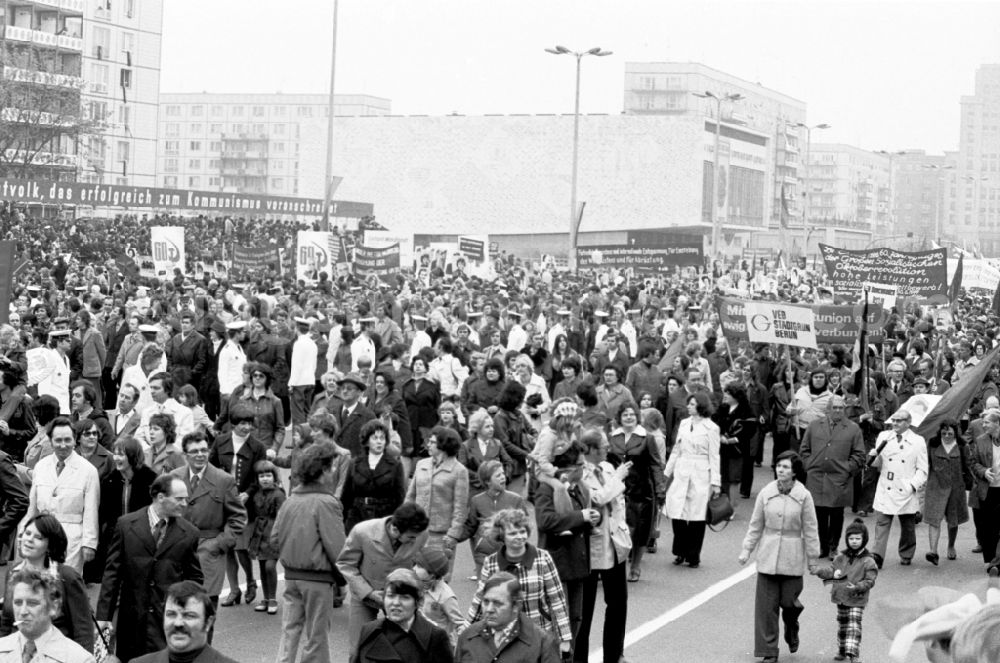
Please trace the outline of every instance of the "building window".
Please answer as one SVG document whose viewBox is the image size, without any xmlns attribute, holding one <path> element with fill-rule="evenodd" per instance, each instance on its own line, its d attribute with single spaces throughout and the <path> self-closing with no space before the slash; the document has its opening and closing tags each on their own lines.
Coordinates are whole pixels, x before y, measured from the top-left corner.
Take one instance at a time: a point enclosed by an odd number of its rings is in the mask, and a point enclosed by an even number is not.
<svg viewBox="0 0 1000 663">
<path fill-rule="evenodd" d="M 217 187 L 221 186 L 221 177 L 209 177 L 208 182 L 208 187 Z"/>
<path fill-rule="evenodd" d="M 221 134 L 223 130 L 223 124 L 211 124 L 210 126 L 209 133 L 214 135 L 215 134 Z"/>
<path fill-rule="evenodd" d="M 110 29 L 104 27 L 94 26 L 92 33 L 92 41 L 91 56 L 99 60 L 104 60 L 111 59 L 111 34 Z"/>
<path fill-rule="evenodd" d="M 265 117 L 265 106 L 253 106 L 253 117 Z"/>
<path fill-rule="evenodd" d="M 265 133 L 264 124 L 254 124 L 252 128 L 252 132 L 256 135 L 262 135 Z"/>
<path fill-rule="evenodd" d="M 211 141 L 210 144 L 209 151 L 214 152 L 220 152 L 222 148 L 222 145 L 220 141 Z"/>
<path fill-rule="evenodd" d="M 285 135 L 285 124 L 274 124 L 273 127 L 273 131 L 275 135 Z"/>
<path fill-rule="evenodd" d="M 277 106 L 273 108 L 273 114 L 276 116 L 286 116 L 287 112 L 287 107 L 283 106 Z"/>
<path fill-rule="evenodd" d="M 179 141 L 165 141 L 164 146 L 165 152 L 169 154 L 176 154 L 179 148 Z"/>
<path fill-rule="evenodd" d="M 126 164 L 129 160 L 130 150 L 130 144 L 126 141 L 117 141 L 117 161 L 120 163 L 125 162 Z"/>
<path fill-rule="evenodd" d="M 204 113 L 204 106 L 200 105 L 196 105 L 191 107 L 191 115 L 195 117 L 202 117 Z"/>
<path fill-rule="evenodd" d="M 103 122 L 106 120 L 108 113 L 107 106 L 107 102 L 99 101 L 90 101 L 88 104 L 88 110 L 89 118 L 94 121 Z"/>
<path fill-rule="evenodd" d="M 189 146 L 189 150 L 194 152 L 201 151 L 201 142 L 199 141 L 190 141 Z"/>
<path fill-rule="evenodd" d="M 218 105 L 213 105 L 211 108 L 211 115 L 214 117 L 222 117 L 225 115 L 225 111 L 224 106 Z"/>
<path fill-rule="evenodd" d="M 179 124 L 175 123 L 167 123 L 165 132 L 167 137 L 175 137 L 179 136 Z"/>
<path fill-rule="evenodd" d="M 188 165 L 189 169 L 196 170 L 200 170 L 201 166 L 201 159 L 190 159 Z"/>
<path fill-rule="evenodd" d="M 244 107 L 240 106 L 234 106 L 232 110 L 232 115 L 238 117 L 240 117 L 244 115 Z"/>
<path fill-rule="evenodd" d="M 107 94 L 108 90 L 109 76 L 109 66 L 104 64 L 91 63 L 91 90 L 96 93 L 101 94 Z"/>
<path fill-rule="evenodd" d="M 120 85 L 122 88 L 129 89 L 132 87 L 133 73 L 131 69 L 123 68 L 120 73 Z"/>
<path fill-rule="evenodd" d="M 172 173 L 177 172 L 178 166 L 177 159 L 169 158 L 164 160 L 164 171 Z"/>
<path fill-rule="evenodd" d="M 313 113 L 311 107 L 305 106 L 299 106 L 297 111 L 298 117 L 312 117 Z"/>
<path fill-rule="evenodd" d="M 127 18 L 133 18 L 135 15 L 135 8 L 136 0 L 125 0 L 125 14 Z"/>
<path fill-rule="evenodd" d="M 163 182 L 164 188 L 177 188 L 177 176 L 165 176 Z"/>
<path fill-rule="evenodd" d="M 277 142 L 273 144 L 276 152 L 284 152 L 285 150 L 285 143 L 281 142 Z"/>
<path fill-rule="evenodd" d="M 208 161 L 208 168 L 211 169 L 216 169 L 220 168 L 221 164 L 221 161 L 217 159 L 213 159 Z"/>
<path fill-rule="evenodd" d="M 133 57 L 136 52 L 135 43 L 135 33 L 123 32 L 120 35 L 121 41 L 122 61 L 129 67 L 133 66 Z"/>
<path fill-rule="evenodd" d="M 272 178 L 271 182 L 272 188 L 277 189 L 283 189 L 283 178 Z"/>
<path fill-rule="evenodd" d="M 203 129 L 203 125 L 200 123 L 192 123 L 190 126 L 191 133 L 196 134 L 200 134 Z"/>
<path fill-rule="evenodd" d="M 196 176 L 192 176 L 188 178 L 188 186 L 191 188 L 196 188 L 200 187 L 200 177 Z"/>
<path fill-rule="evenodd" d="M 124 104 L 120 104 L 118 108 L 118 123 L 127 126 L 130 124 L 130 107 Z"/>
</svg>

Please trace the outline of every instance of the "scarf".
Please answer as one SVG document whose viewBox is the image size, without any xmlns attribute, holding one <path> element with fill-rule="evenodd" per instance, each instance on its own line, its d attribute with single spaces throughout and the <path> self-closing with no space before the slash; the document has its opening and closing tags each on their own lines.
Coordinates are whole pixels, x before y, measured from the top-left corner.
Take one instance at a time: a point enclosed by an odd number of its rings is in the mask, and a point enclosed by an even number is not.
<svg viewBox="0 0 1000 663">
<path fill-rule="evenodd" d="M 506 556 L 506 548 L 504 545 L 497 553 L 497 562 L 499 570 L 511 573 L 516 576 L 519 568 L 529 569 L 533 567 L 534 561 L 537 553 L 535 548 L 530 543 L 526 545 L 525 553 L 519 561 L 511 561 Z"/>
</svg>

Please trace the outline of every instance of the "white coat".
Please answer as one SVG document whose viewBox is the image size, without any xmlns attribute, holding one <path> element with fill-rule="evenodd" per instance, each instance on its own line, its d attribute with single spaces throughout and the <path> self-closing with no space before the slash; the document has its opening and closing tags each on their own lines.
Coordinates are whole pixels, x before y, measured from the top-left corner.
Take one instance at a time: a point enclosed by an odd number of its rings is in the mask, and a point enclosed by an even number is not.
<svg viewBox="0 0 1000 663">
<path fill-rule="evenodd" d="M 879 434 L 875 444 L 875 449 L 882 447 L 883 442 L 887 442 L 882 450 L 876 463 L 880 465 L 880 474 L 873 505 L 874 510 L 888 515 L 909 514 L 916 513 L 920 508 L 919 496 L 925 485 L 928 477 L 928 460 L 925 439 L 912 430 L 907 430 L 902 437 L 902 443 L 898 442 L 894 431 L 890 430 Z"/>
<path fill-rule="evenodd" d="M 721 487 L 720 456 L 720 431 L 718 426 L 709 419 L 702 419 L 696 424 L 691 417 L 680 421 L 677 438 L 664 472 L 665 476 L 673 479 L 666 493 L 663 514 L 672 519 L 692 521 L 702 521 L 706 519 L 708 503 L 713 487 Z"/>
<path fill-rule="evenodd" d="M 56 468 L 58 460 L 54 454 L 41 458 L 35 467 L 29 498 L 29 506 L 20 528 L 21 532 L 29 520 L 40 513 L 49 513 L 55 516 L 62 525 L 67 537 L 68 545 L 65 563 L 82 573 L 83 563 L 81 548 L 86 547 L 96 550 L 98 541 L 99 476 L 95 466 L 73 451 L 67 458 L 62 472 L 57 475 Z"/>
<path fill-rule="evenodd" d="M 43 395 L 50 395 L 58 400 L 60 408 L 60 414 L 69 415 L 71 411 L 70 404 L 70 367 L 68 358 L 60 354 L 57 350 L 49 348 L 44 355 L 45 366 L 40 373 L 43 377 L 37 383 L 39 397 Z"/>
<path fill-rule="evenodd" d="M 243 368 L 247 361 L 245 353 L 240 344 L 229 339 L 220 352 L 218 360 L 218 376 L 220 395 L 228 396 L 243 383 Z"/>
</svg>

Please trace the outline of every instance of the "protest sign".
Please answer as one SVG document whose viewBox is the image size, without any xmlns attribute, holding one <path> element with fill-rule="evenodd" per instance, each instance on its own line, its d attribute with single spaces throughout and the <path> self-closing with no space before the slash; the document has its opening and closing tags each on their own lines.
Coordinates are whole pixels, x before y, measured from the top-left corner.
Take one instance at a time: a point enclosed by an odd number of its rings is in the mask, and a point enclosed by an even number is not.
<svg viewBox="0 0 1000 663">
<path fill-rule="evenodd" d="M 695 266 L 703 264 L 702 245 L 699 240 L 684 244 L 652 247 L 602 245 L 577 248 L 577 260 L 579 269 L 612 268 L 633 268 L 637 271 L 659 271 L 680 266 Z"/>
<path fill-rule="evenodd" d="M 819 304 L 814 306 L 804 305 L 784 305 L 812 310 L 817 343 L 852 345 L 859 337 L 864 304 L 848 305 Z M 716 303 L 721 325 L 727 338 L 733 341 L 750 340 L 746 318 L 745 305 L 752 302 L 730 297 L 716 297 Z M 884 326 L 887 321 L 887 317 L 883 308 L 876 304 L 870 304 L 868 314 L 869 342 L 878 343 L 884 340 Z"/>
<path fill-rule="evenodd" d="M 879 304 L 886 309 L 891 309 L 895 307 L 896 301 L 898 294 L 898 287 L 894 285 L 890 285 L 867 282 L 863 286 L 863 290 L 868 290 L 868 302 Z"/>
<path fill-rule="evenodd" d="M 976 259 L 965 257 L 963 261 L 963 270 L 961 282 L 962 287 L 968 289 L 980 289 L 995 292 L 1000 281 L 1000 270 L 990 261 L 983 259 Z M 948 270 L 948 282 L 951 283 L 957 268 L 958 260 L 949 261 Z"/>
<path fill-rule="evenodd" d="M 336 260 L 336 253 L 331 260 L 331 245 L 334 233 L 323 231 L 298 231 L 297 246 L 295 259 L 296 279 L 314 282 L 318 280 L 318 273 L 325 271 L 328 275 L 332 275 L 332 270 Z"/>
<path fill-rule="evenodd" d="M 150 228 L 151 234 L 151 250 L 154 269 L 156 277 L 165 276 L 172 277 L 174 268 L 179 268 L 184 274 L 186 262 L 184 238 L 184 228 L 177 226 L 154 226 Z"/>
<path fill-rule="evenodd" d="M 944 248 L 918 252 L 901 252 L 886 248 L 855 251 L 819 244 L 827 273 L 837 294 L 841 296 L 861 298 L 863 286 L 867 282 L 898 286 L 898 297 L 930 300 L 938 298 L 946 301 L 948 294 L 947 265 L 947 252 Z"/>
<path fill-rule="evenodd" d="M 411 265 L 414 259 L 414 244 L 413 235 L 398 232 L 388 231 L 378 231 L 365 229 L 363 237 L 363 245 L 370 248 L 386 248 L 395 245 L 399 245 L 400 259 L 400 265 Z"/>
<path fill-rule="evenodd" d="M 757 302 L 749 301 L 744 303 L 746 325 L 749 341 L 757 343 L 772 343 L 811 348 L 817 347 L 814 313 L 811 308 L 765 302 Z"/>
<path fill-rule="evenodd" d="M 477 262 L 485 262 L 486 242 L 480 239 L 476 239 L 471 237 L 459 237 L 458 242 L 459 252 L 466 256 L 470 260 Z"/>
<path fill-rule="evenodd" d="M 279 260 L 277 248 L 273 246 L 257 248 L 234 245 L 233 250 L 233 257 L 232 264 L 234 269 L 250 271 L 267 270 L 270 265 L 277 264 Z"/>
<path fill-rule="evenodd" d="M 363 247 L 355 247 L 354 273 L 360 276 L 375 275 L 387 280 L 399 273 L 400 265 L 400 248 L 398 244 L 388 247 L 381 248 Z"/>
</svg>

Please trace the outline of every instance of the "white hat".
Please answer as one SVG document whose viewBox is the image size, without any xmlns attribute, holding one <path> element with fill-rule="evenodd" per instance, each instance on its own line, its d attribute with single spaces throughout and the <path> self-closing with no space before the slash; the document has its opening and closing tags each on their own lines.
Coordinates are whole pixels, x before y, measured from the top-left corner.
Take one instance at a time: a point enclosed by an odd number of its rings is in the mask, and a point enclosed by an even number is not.
<svg viewBox="0 0 1000 663">
<path fill-rule="evenodd" d="M 663 333 L 679 333 L 680 331 L 679 325 L 677 323 L 674 319 L 670 318 L 671 319 L 666 320 L 663 326 Z"/>
<path fill-rule="evenodd" d="M 606 311 L 598 310 L 594 312 L 594 316 L 600 318 L 605 318 L 609 317 L 609 315 Z"/>
<path fill-rule="evenodd" d="M 143 333 L 158 333 L 160 328 L 155 325 L 151 324 L 142 324 L 138 326 L 138 330 Z"/>
<path fill-rule="evenodd" d="M 226 324 L 227 330 L 240 330 L 245 329 L 247 325 L 246 321 L 240 320 L 236 320 Z"/>
</svg>

